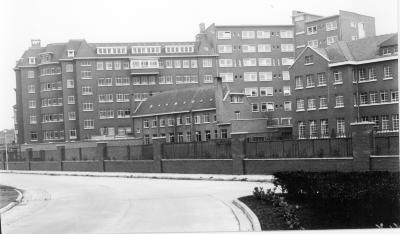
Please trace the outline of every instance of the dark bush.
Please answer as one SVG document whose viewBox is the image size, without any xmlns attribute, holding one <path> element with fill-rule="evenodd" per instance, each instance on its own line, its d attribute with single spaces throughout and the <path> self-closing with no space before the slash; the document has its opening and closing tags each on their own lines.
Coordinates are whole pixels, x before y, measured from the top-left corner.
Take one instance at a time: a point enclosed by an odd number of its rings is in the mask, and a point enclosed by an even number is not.
<svg viewBox="0 0 400 234">
<path fill-rule="evenodd" d="M 274 174 L 275 178 L 274 185 L 280 187 L 289 201 L 300 202 L 305 203 L 317 209 L 321 210 L 321 213 L 328 213 L 344 219 L 354 219 L 371 224 L 382 223 L 387 225 L 400 220 L 399 214 L 400 206 L 400 184 L 399 173 L 383 172 L 351 172 L 347 173 L 339 172 L 307 172 L 300 171 L 296 172 L 279 172 Z"/>
</svg>

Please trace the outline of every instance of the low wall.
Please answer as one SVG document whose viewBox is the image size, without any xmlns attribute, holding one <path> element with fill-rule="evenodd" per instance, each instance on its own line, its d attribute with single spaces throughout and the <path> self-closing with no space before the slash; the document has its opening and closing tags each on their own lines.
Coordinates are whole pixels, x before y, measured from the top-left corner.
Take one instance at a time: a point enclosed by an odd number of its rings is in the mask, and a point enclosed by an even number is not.
<svg viewBox="0 0 400 234">
<path fill-rule="evenodd" d="M 97 161 L 63 161 L 63 170 L 66 171 L 99 171 L 99 162 Z"/>
<path fill-rule="evenodd" d="M 131 161 L 126 160 L 123 160 L 119 161 L 105 161 L 105 171 L 108 172 L 127 172 L 148 173 L 152 173 L 154 172 L 153 167 L 153 161 L 151 160 L 129 160 Z"/>
<path fill-rule="evenodd" d="M 61 171 L 61 166 L 60 162 L 54 161 L 48 162 L 50 161 L 46 161 L 34 162 L 32 161 L 30 162 L 31 170 L 42 171 Z"/>
<path fill-rule="evenodd" d="M 23 162 L 8 162 L 8 169 L 11 170 L 29 170 L 29 166 L 27 161 Z"/>
<path fill-rule="evenodd" d="M 298 159 L 293 158 L 289 159 L 244 159 L 244 170 L 245 174 L 262 174 L 271 175 L 276 172 L 283 171 L 296 171 L 300 170 L 313 172 L 326 171 L 335 171 L 348 172 L 352 171 L 353 165 L 353 158 L 300 158 Z"/>
<path fill-rule="evenodd" d="M 233 161 L 230 159 L 170 159 L 168 160 L 162 160 L 162 171 L 165 173 L 178 173 L 199 174 L 233 174 Z"/>
<path fill-rule="evenodd" d="M 397 155 L 390 155 L 388 156 L 370 156 L 370 169 L 373 171 L 389 171 L 398 172 L 400 169 L 400 157 Z"/>
</svg>

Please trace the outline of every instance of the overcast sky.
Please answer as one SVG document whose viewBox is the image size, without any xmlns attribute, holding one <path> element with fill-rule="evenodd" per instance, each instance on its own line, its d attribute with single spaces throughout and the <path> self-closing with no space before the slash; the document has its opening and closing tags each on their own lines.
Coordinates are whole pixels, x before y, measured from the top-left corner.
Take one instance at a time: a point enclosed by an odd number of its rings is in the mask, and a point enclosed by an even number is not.
<svg viewBox="0 0 400 234">
<path fill-rule="evenodd" d="M 0 76 L 3 82 L 0 86 L 0 130 L 6 128 L 13 128 L 12 107 L 15 103 L 15 75 L 12 69 L 16 61 L 30 45 L 30 39 L 37 38 L 41 39 L 42 45 L 58 42 L 66 42 L 70 39 L 85 39 L 89 42 L 118 42 L 163 41 L 193 41 L 198 30 L 199 23 L 204 22 L 207 26 L 212 23 L 221 24 L 291 24 L 291 10 L 297 10 L 325 16 L 337 14 L 339 10 L 346 10 L 368 15 L 375 17 L 377 34 L 393 33 L 398 31 L 398 6 L 397 0 L 334 0 L 328 1 L 314 0 L 172 0 L 26 0 L 0 0 L 0 13 L 1 17 L 0 38 L 1 54 L 0 59 Z"/>
</svg>

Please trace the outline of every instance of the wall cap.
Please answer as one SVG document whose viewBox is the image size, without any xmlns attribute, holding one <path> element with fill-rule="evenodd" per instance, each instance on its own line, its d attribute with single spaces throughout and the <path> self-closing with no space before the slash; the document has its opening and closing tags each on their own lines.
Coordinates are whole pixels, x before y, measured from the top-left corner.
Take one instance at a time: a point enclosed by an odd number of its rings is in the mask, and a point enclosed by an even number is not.
<svg viewBox="0 0 400 234">
<path fill-rule="evenodd" d="M 362 122 L 356 122 L 350 123 L 351 126 L 364 125 L 373 125 L 376 123 L 368 121 L 364 121 Z"/>
<path fill-rule="evenodd" d="M 248 133 L 250 132 L 232 132 L 229 134 L 234 135 L 250 134 Z"/>
</svg>

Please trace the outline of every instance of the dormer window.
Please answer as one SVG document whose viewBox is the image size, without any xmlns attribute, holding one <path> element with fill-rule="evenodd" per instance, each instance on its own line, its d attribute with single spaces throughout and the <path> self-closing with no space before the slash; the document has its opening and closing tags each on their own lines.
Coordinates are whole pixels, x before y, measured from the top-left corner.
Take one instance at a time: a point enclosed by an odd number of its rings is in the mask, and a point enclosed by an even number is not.
<svg viewBox="0 0 400 234">
<path fill-rule="evenodd" d="M 50 54 L 45 54 L 41 56 L 41 63 L 46 63 L 51 61 L 51 57 Z"/>
<path fill-rule="evenodd" d="M 385 55 L 391 55 L 392 53 L 392 48 L 388 47 L 384 48 L 382 48 L 382 54 Z"/>
<path fill-rule="evenodd" d="M 67 57 L 70 58 L 75 56 L 74 52 L 76 51 L 73 50 L 67 50 Z"/>
<path fill-rule="evenodd" d="M 243 103 L 243 96 L 241 95 L 231 95 L 231 103 Z"/>
<path fill-rule="evenodd" d="M 32 65 L 36 64 L 36 62 L 35 57 L 29 57 L 28 61 L 29 59 L 29 64 L 33 64 Z"/>
</svg>

